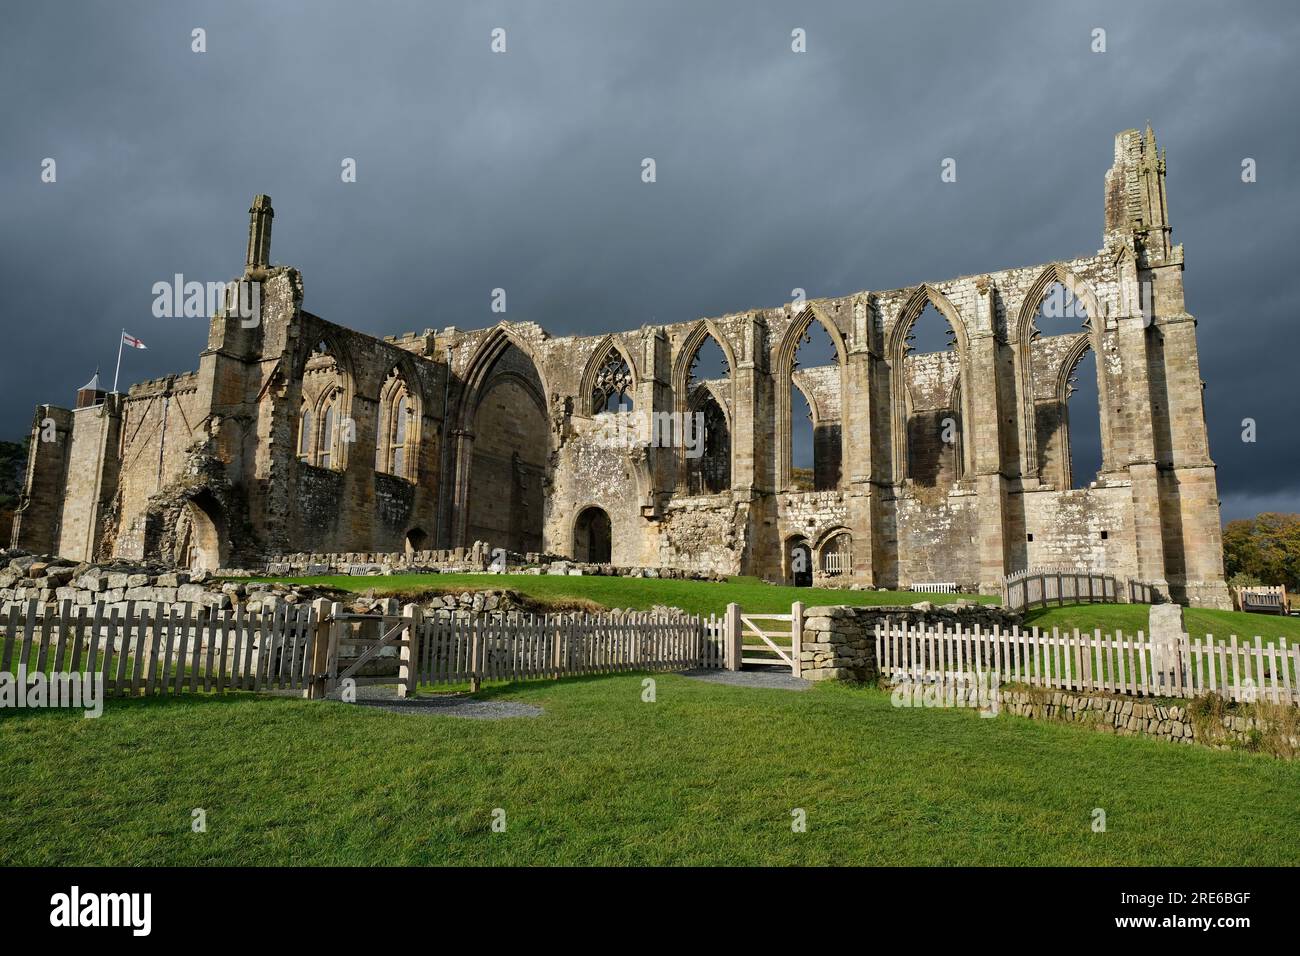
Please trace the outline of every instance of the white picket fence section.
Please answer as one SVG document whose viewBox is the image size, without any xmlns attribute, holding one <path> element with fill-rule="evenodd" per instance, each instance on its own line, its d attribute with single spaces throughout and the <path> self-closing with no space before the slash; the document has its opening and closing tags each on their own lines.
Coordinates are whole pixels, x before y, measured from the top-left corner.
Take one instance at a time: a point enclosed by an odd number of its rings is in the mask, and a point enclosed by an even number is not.
<svg viewBox="0 0 1300 956">
<path fill-rule="evenodd" d="M 309 605 L 282 605 L 273 612 L 247 614 L 241 609 L 220 611 L 191 605 L 136 608 L 132 601 L 123 609 L 62 603 L 57 609 L 32 600 L 24 606 L 14 603 L 0 624 L 0 671 L 16 674 L 43 672 L 102 675 L 105 691 L 109 696 L 160 695 L 234 690 L 305 689 L 311 683 L 313 651 L 318 622 Z"/>
<path fill-rule="evenodd" d="M 849 573 L 852 567 L 852 557 L 851 552 L 843 550 L 826 551 L 822 555 L 822 571 L 827 576 L 836 576 Z"/>
<path fill-rule="evenodd" d="M 913 583 L 908 590 L 915 593 L 959 593 L 959 587 L 957 582 L 923 582 L 921 583 Z"/>
<path fill-rule="evenodd" d="M 1002 582 L 1003 607 L 1014 610 L 1027 610 L 1038 607 L 1076 603 L 1154 603 L 1160 597 L 1150 584 L 1133 580 L 1125 580 L 1109 574 L 1065 570 L 1026 569 L 1007 575 Z"/>
<path fill-rule="evenodd" d="M 1226 639 L 1209 636 L 1166 644 L 1149 641 L 1140 630 L 1136 635 L 1047 631 L 1032 629 L 931 628 L 907 625 L 890 627 L 878 623 L 874 633 L 879 671 L 891 684 L 903 681 L 937 683 L 993 678 L 994 683 L 1016 683 L 1045 688 L 1116 693 L 1142 697 L 1159 696 L 1186 698 L 1214 693 L 1234 701 L 1264 700 L 1276 703 L 1300 703 L 1300 645 L 1288 645 L 1284 638 L 1265 645 L 1261 637 L 1240 641 L 1235 634 Z"/>
</svg>

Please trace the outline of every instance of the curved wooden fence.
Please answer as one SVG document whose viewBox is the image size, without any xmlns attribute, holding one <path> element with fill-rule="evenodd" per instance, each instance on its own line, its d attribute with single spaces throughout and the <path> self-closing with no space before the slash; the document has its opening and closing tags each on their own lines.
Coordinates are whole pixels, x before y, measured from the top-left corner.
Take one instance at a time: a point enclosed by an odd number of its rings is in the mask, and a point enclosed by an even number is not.
<svg viewBox="0 0 1300 956">
<path fill-rule="evenodd" d="M 1029 569 L 1006 576 L 1002 584 L 1003 606 L 1013 610 L 1028 610 L 1038 607 L 1079 603 L 1157 603 L 1162 599 L 1158 591 L 1148 583 L 1120 578 L 1103 573 L 1062 570 Z"/>
</svg>

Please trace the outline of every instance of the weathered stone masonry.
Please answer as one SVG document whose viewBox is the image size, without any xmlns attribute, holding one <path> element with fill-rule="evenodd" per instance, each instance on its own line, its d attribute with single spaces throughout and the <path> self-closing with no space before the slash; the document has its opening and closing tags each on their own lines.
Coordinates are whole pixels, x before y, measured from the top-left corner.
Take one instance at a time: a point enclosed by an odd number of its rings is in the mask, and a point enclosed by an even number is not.
<svg viewBox="0 0 1300 956">
<path fill-rule="evenodd" d="M 603 335 L 554 337 L 532 322 L 509 321 L 469 332 L 450 327 L 377 340 L 303 310 L 304 279 L 296 269 L 269 265 L 272 210 L 267 196 L 254 201 L 244 278 L 261 286 L 260 322 L 218 313 L 196 371 L 136 385 L 125 395 L 102 395 L 73 410 L 38 407 L 33 448 L 14 545 L 89 560 L 117 556 L 215 568 L 281 554 L 467 547 L 478 539 L 517 553 L 544 552 L 595 561 L 794 579 L 793 555 L 808 553 L 815 576 L 884 587 L 943 580 L 991 593 L 1011 569 L 1062 564 L 1150 580 L 1179 600 L 1226 607 L 1215 467 L 1209 456 L 1193 318 L 1182 301 L 1183 249 L 1170 241 L 1163 154 L 1150 130 L 1119 133 L 1106 185 L 1104 244 L 1096 254 L 1054 263 Z M 1074 372 L 1089 349 L 1096 355 L 1103 463 L 1095 479 L 1073 489 L 1067 404 Z M 622 424 L 647 437 L 646 413 L 700 415 L 706 424 L 699 457 L 677 447 L 610 440 Z M 812 481 L 796 481 L 791 460 L 791 386 L 800 389 L 813 411 L 815 462 Z M 1040 304 L 1059 283 L 1087 312 L 1079 331 L 1049 336 L 1036 322 Z M 908 342 L 914 322 L 931 305 L 952 328 L 951 351 L 917 356 Z M 836 349 L 833 365 L 797 367 L 796 349 L 813 322 L 820 324 Z M 722 377 L 695 374 L 696 355 L 710 336 L 727 359 Z"/>
</svg>

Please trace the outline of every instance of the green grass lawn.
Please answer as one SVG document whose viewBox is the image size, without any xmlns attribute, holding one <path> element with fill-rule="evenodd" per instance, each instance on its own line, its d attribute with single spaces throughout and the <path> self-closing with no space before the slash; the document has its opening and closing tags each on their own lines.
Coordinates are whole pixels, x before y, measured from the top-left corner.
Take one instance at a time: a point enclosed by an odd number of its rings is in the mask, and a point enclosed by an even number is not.
<svg viewBox="0 0 1300 956">
<path fill-rule="evenodd" d="M 1239 639 L 1261 636 L 1267 644 L 1284 637 L 1289 645 L 1300 639 L 1300 618 L 1200 608 L 1184 608 L 1184 621 L 1189 637 L 1194 641 L 1211 633 L 1216 640 L 1236 634 Z M 1090 631 L 1100 628 L 1104 634 L 1113 634 L 1118 630 L 1127 635 L 1135 635 L 1140 629 L 1145 635 L 1149 630 L 1149 605 L 1109 604 L 1073 605 L 1035 610 L 1025 615 L 1025 624 L 1049 630 L 1053 627 Z"/>
<path fill-rule="evenodd" d="M 995 598 L 973 595 L 934 595 L 905 592 L 853 591 L 845 589 L 799 588 L 768 584 L 752 577 L 732 577 L 725 583 L 701 581 L 604 576 L 444 574 L 416 575 L 356 576 L 339 575 L 252 580 L 277 580 L 301 584 L 324 585 L 352 591 L 375 590 L 376 594 L 456 591 L 505 587 L 542 602 L 591 601 L 603 607 L 646 610 L 657 604 L 679 607 L 690 613 L 723 615 L 729 602 L 739 603 L 744 611 L 758 613 L 788 613 L 792 602 L 803 601 L 807 606 L 831 604 L 870 605 L 915 603 L 922 600 L 945 603 L 960 599 L 996 602 Z"/>
<path fill-rule="evenodd" d="M 0 722 L 0 864 L 873 864 L 1298 865 L 1300 849 L 1292 831 L 1300 789 L 1300 763 L 1096 733 L 1083 728 L 1007 717 L 983 719 L 969 710 L 895 709 L 883 691 L 824 684 L 804 693 L 713 685 L 674 675 L 658 675 L 657 703 L 643 703 L 640 674 L 490 687 L 484 695 L 540 705 L 544 716 L 491 722 L 385 713 L 344 704 L 246 695 L 109 701 L 102 719 L 51 711 L 9 711 Z M 807 811 L 807 833 L 791 832 L 791 810 Z M 193 809 L 206 810 L 207 833 L 190 832 Z M 1091 831 L 1094 807 L 1106 811 L 1106 833 Z M 491 832 L 496 807 L 506 813 L 506 832 Z"/>
</svg>

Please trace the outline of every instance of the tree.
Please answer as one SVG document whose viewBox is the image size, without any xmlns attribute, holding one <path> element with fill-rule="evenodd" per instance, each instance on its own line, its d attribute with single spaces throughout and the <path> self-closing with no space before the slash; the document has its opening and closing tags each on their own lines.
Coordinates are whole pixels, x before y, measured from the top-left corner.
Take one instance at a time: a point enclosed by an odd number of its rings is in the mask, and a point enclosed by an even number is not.
<svg viewBox="0 0 1300 956">
<path fill-rule="evenodd" d="M 1284 585 L 1291 591 L 1300 591 L 1300 514 L 1288 513 L 1262 513 L 1251 519 L 1242 519 L 1230 522 L 1225 528 L 1223 536 L 1225 571 L 1229 579 L 1238 575 L 1250 575 L 1269 585 Z"/>
</svg>

